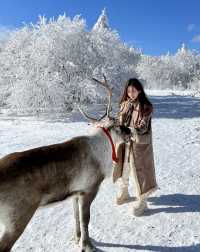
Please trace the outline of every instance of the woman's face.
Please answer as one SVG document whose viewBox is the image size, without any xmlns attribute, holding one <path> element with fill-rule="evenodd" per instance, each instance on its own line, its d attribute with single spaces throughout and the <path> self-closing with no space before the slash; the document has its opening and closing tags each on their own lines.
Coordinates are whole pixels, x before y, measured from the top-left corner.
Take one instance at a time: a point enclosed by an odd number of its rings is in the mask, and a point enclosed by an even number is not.
<svg viewBox="0 0 200 252">
<path fill-rule="evenodd" d="M 130 99 L 135 100 L 136 100 L 138 96 L 141 91 L 139 91 L 133 86 L 129 86 L 127 90 L 127 94 Z"/>
</svg>

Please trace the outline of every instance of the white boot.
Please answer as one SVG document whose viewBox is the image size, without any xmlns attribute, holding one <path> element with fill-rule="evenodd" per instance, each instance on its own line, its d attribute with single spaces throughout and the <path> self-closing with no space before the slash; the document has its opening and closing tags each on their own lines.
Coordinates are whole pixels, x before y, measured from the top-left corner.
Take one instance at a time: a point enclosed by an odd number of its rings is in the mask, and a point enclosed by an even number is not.
<svg viewBox="0 0 200 252">
<path fill-rule="evenodd" d="M 120 205 L 126 203 L 127 201 L 130 197 L 128 190 L 128 187 L 124 187 L 121 191 L 119 195 L 116 200 L 116 204 Z"/>
<path fill-rule="evenodd" d="M 141 199 L 137 200 L 137 201 L 133 203 L 133 215 L 139 217 L 137 216 L 142 216 L 145 210 L 149 209 L 148 208 L 146 199 Z"/>
</svg>

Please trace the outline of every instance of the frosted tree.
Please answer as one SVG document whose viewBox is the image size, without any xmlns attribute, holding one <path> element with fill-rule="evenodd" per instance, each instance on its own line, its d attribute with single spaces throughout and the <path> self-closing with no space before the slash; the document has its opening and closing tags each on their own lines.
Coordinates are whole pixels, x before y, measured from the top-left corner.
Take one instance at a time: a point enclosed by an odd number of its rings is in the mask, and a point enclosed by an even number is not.
<svg viewBox="0 0 200 252">
<path fill-rule="evenodd" d="M 114 91 L 117 98 L 121 92 L 122 87 L 123 87 L 122 83 L 126 81 L 128 78 L 137 76 L 135 69 L 140 59 L 141 54 L 139 50 L 135 48 L 129 47 L 124 43 L 120 41 L 119 33 L 115 30 L 111 30 L 108 24 L 108 19 L 106 15 L 105 8 L 101 14 L 93 28 L 91 32 L 91 43 L 94 47 L 97 54 L 97 60 L 93 71 L 93 75 L 101 77 L 103 73 L 107 76 L 111 83 L 114 87 Z"/>
<path fill-rule="evenodd" d="M 178 68 L 179 70 L 179 83 L 180 81 L 182 87 L 185 88 L 191 88 L 195 81 L 200 80 L 200 56 L 198 52 L 194 50 L 188 50 L 184 43 L 182 46 L 173 57 L 174 63 Z"/>
<path fill-rule="evenodd" d="M 27 25 L 20 29 L 13 32 L 0 53 L 0 83 L 1 97 L 2 102 L 18 112 L 39 112 L 45 110 L 71 110 L 76 102 L 85 104 L 97 102 L 102 102 L 106 95 L 91 81 L 91 77 L 99 75 L 106 74 L 108 78 L 115 87 L 115 92 L 119 94 L 119 88 L 125 79 L 135 74 L 134 69 L 139 59 L 140 55 L 134 48 L 130 48 L 120 41 L 119 36 L 116 31 L 112 31 L 108 26 L 101 26 L 99 21 L 99 26 L 87 32 L 85 20 L 78 16 L 76 16 L 72 19 L 63 15 L 55 19 L 48 20 L 44 17 L 40 17 L 38 23 Z M 105 11 L 103 11 L 104 19 L 98 19 L 105 22 Z"/>
<path fill-rule="evenodd" d="M 153 88 L 162 89 L 167 88 L 167 86 L 165 82 L 163 81 L 164 77 L 164 73 L 166 76 L 166 67 L 161 58 L 162 57 L 154 57 L 150 56 L 142 55 L 140 63 L 138 65 L 136 70 L 138 74 L 140 79 L 142 79 L 147 88 L 151 89 Z"/>
<path fill-rule="evenodd" d="M 181 48 L 173 55 L 168 54 L 155 57 L 143 55 L 141 60 L 137 67 L 137 71 L 140 78 L 145 80 L 146 83 L 149 88 L 156 88 L 163 89 L 167 88 L 174 89 L 184 89 L 188 88 L 192 89 L 199 83 L 200 75 L 200 57 L 199 53 L 193 50 L 187 49 L 186 45 L 182 44 Z"/>
<path fill-rule="evenodd" d="M 93 31 L 97 30 L 98 31 L 102 29 L 104 30 L 105 29 L 109 29 L 108 18 L 106 13 L 106 9 L 104 8 L 102 11 L 102 12 L 97 21 L 93 27 Z"/>
</svg>

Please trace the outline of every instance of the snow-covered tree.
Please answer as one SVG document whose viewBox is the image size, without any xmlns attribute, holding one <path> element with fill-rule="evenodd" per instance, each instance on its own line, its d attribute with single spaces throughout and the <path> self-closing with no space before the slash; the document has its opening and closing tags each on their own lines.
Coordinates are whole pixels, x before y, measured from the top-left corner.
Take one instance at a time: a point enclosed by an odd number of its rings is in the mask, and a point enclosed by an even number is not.
<svg viewBox="0 0 200 252">
<path fill-rule="evenodd" d="M 91 32 L 91 42 L 94 46 L 97 53 L 98 51 L 97 60 L 93 71 L 93 75 L 98 76 L 101 78 L 103 73 L 107 76 L 111 83 L 113 84 L 116 97 L 120 94 L 123 87 L 122 83 L 127 79 L 131 77 L 136 77 L 137 75 L 135 69 L 140 59 L 141 54 L 139 50 L 135 48 L 131 47 L 120 41 L 119 33 L 115 30 L 111 30 L 108 24 L 108 20 L 105 9 L 104 9 L 101 14 L 93 28 Z"/>
<path fill-rule="evenodd" d="M 103 101 L 105 97 L 105 93 L 96 84 L 91 81 L 92 76 L 102 78 L 102 73 L 106 74 L 108 79 L 115 88 L 115 92 L 119 94 L 119 88 L 124 80 L 131 76 L 135 75 L 134 68 L 139 59 L 139 54 L 136 49 L 130 48 L 123 43 L 116 31 L 112 31 L 108 26 L 100 24 L 100 21 L 107 23 L 105 9 L 102 14 L 105 18 L 99 18 L 97 22 L 99 25 L 95 25 L 91 31 L 87 31 L 85 20 L 78 16 L 71 19 L 65 15 L 59 16 L 56 20 L 52 19 L 48 20 L 44 17 L 40 17 L 38 23 L 27 25 L 18 30 L 13 32 L 11 36 L 0 53 L 0 78 L 1 102 L 18 111 L 37 111 L 49 109 L 59 110 L 72 109 L 75 102 L 84 103 L 91 103 Z"/>
<path fill-rule="evenodd" d="M 93 31 L 97 30 L 98 31 L 102 29 L 104 30 L 105 29 L 109 29 L 108 18 L 106 13 L 106 9 L 104 8 L 102 11 L 102 12 L 97 21 L 93 27 Z"/>
<path fill-rule="evenodd" d="M 193 50 L 189 50 L 183 43 L 182 47 L 173 55 L 168 54 L 155 57 L 151 56 L 142 55 L 141 60 L 137 67 L 137 72 L 141 79 L 144 79 L 146 83 L 149 88 L 156 88 L 163 89 L 167 88 L 174 89 L 180 89 L 193 88 L 195 84 L 200 78 L 200 55 L 197 51 Z"/>
<path fill-rule="evenodd" d="M 191 88 L 190 84 L 197 80 L 197 79 L 200 80 L 200 56 L 198 52 L 194 50 L 188 50 L 184 43 L 182 46 L 173 57 L 174 64 L 174 66 L 175 64 L 179 71 L 179 82 L 181 87 L 184 88 Z"/>
</svg>

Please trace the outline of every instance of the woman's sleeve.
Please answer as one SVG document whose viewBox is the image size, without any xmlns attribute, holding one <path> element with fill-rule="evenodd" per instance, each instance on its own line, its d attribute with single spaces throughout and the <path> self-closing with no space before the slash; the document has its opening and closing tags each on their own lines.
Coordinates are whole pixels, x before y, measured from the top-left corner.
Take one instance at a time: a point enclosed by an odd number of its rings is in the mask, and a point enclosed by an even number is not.
<svg viewBox="0 0 200 252">
<path fill-rule="evenodd" d="M 149 128 L 152 115 L 153 111 L 153 107 L 151 106 L 145 106 L 144 109 L 142 118 L 138 124 L 137 124 L 135 128 L 138 133 L 141 134 L 146 134 L 144 133 L 148 132 Z"/>
<path fill-rule="evenodd" d="M 126 107 L 124 102 L 120 104 L 120 109 L 118 113 L 117 117 L 119 121 L 119 124 L 122 125 L 124 124 L 124 120 L 126 115 Z"/>
</svg>

